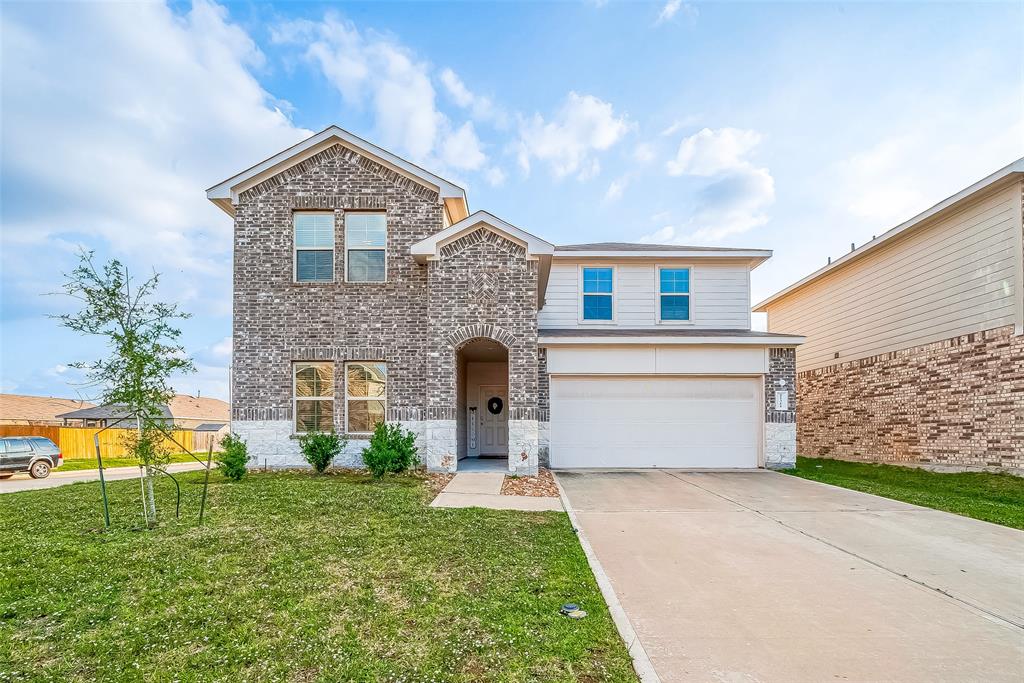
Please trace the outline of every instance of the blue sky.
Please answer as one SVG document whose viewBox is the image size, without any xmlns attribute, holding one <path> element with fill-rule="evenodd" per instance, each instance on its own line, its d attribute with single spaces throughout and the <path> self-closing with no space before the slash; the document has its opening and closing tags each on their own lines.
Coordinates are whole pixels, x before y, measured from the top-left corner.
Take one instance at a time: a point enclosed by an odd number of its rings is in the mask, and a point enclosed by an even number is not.
<svg viewBox="0 0 1024 683">
<path fill-rule="evenodd" d="M 755 301 L 794 280 L 1024 154 L 1024 61 L 1020 46 L 1022 4 L 694 3 L 662 2 L 251 4 L 4 3 L 0 8 L 2 79 L 0 390 L 28 394 L 77 395 L 76 374 L 67 364 L 102 353 L 99 342 L 75 337 L 47 317 L 73 305 L 56 292 L 80 245 L 125 262 L 138 274 L 162 272 L 162 294 L 195 314 L 184 326 L 184 340 L 200 371 L 174 382 L 178 391 L 228 397 L 231 220 L 205 200 L 204 189 L 330 124 L 338 124 L 465 186 L 472 210 L 483 208 L 556 243 L 611 240 L 710 244 L 772 248 L 776 256 L 753 273 Z"/>
</svg>

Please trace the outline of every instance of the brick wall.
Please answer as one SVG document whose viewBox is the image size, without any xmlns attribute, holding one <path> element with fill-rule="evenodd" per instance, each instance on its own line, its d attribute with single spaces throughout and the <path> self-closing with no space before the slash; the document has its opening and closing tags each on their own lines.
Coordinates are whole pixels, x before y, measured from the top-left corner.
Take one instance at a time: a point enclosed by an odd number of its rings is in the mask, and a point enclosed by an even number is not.
<svg viewBox="0 0 1024 683">
<path fill-rule="evenodd" d="M 1024 468 L 1024 337 L 1015 335 L 1009 326 L 799 373 L 798 444 L 799 454 L 855 460 L 975 467 Z"/>
<path fill-rule="evenodd" d="M 764 405 L 765 411 L 764 440 L 765 466 L 772 468 L 785 468 L 794 466 L 797 452 L 796 435 L 796 359 L 794 347 L 770 347 L 768 351 L 768 370 L 764 377 Z M 787 401 L 784 406 L 778 402 L 777 391 L 785 391 Z"/>
</svg>

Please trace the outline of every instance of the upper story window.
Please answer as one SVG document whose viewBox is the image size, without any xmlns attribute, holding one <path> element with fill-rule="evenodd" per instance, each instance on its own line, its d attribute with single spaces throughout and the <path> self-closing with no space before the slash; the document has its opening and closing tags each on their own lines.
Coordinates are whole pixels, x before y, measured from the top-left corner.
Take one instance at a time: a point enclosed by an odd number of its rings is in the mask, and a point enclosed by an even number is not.
<svg viewBox="0 0 1024 683">
<path fill-rule="evenodd" d="M 384 282 L 386 278 L 386 241 L 387 237 L 386 218 L 385 213 L 347 212 L 345 218 L 346 278 L 347 282 Z"/>
<path fill-rule="evenodd" d="M 293 390 L 295 430 L 298 434 L 316 431 L 328 432 L 333 430 L 334 392 L 334 364 L 330 362 L 302 362 L 293 364 Z"/>
<path fill-rule="evenodd" d="M 691 289 L 690 268 L 664 268 L 659 268 L 659 320 L 664 321 L 689 321 L 691 317 L 690 296 Z"/>
<path fill-rule="evenodd" d="M 582 319 L 586 321 L 613 321 L 614 297 L 614 269 L 610 267 L 582 267 Z"/>
<path fill-rule="evenodd" d="M 334 278 L 334 212 L 320 213 L 302 212 L 295 213 L 293 218 L 294 232 L 294 244 L 295 282 L 331 282 Z"/>
<path fill-rule="evenodd" d="M 349 362 L 346 367 L 346 431 L 350 433 L 372 433 L 377 424 L 385 420 L 387 393 L 387 371 L 385 362 Z"/>
</svg>

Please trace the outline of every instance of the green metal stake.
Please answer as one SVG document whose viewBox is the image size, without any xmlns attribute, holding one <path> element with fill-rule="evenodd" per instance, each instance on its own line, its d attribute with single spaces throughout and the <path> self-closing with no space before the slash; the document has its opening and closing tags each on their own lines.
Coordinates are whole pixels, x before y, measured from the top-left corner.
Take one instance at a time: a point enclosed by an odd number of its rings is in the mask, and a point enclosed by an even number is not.
<svg viewBox="0 0 1024 683">
<path fill-rule="evenodd" d="M 105 524 L 106 528 L 110 528 L 109 506 L 105 483 L 104 469 L 102 463 L 98 434 L 94 434 L 94 440 L 99 470 L 99 476 L 100 480 L 104 511 Z"/>
<path fill-rule="evenodd" d="M 199 519 L 199 524 L 202 524 L 203 520 L 207 496 L 209 476 L 212 460 L 212 447 L 213 443 L 211 438 L 206 466 L 206 470 Z"/>
</svg>

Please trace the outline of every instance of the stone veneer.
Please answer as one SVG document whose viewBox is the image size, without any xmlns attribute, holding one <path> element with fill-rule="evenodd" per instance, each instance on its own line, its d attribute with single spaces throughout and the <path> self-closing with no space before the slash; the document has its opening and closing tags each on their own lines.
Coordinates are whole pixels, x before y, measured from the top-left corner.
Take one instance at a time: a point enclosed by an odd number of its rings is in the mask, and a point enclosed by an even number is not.
<svg viewBox="0 0 1024 683">
<path fill-rule="evenodd" d="M 764 446 L 765 466 L 769 468 L 778 469 L 793 467 L 796 461 L 797 443 L 796 414 L 797 396 L 795 347 L 770 347 L 768 351 L 768 371 L 764 378 L 765 402 Z M 788 391 L 788 405 L 776 405 L 776 392 L 780 390 Z"/>
<path fill-rule="evenodd" d="M 935 465 L 969 469 L 979 468 L 1024 469 L 1024 336 L 1015 335 L 1011 325 L 799 373 L 798 444 L 801 455 L 864 461 Z"/>
<path fill-rule="evenodd" d="M 335 427 L 344 429 L 344 361 L 386 361 L 388 370 L 387 420 L 399 422 L 416 432 L 421 458 L 432 469 L 454 470 L 458 443 L 456 423 L 456 355 L 461 345 L 479 336 L 498 340 L 509 349 L 509 397 L 511 468 L 522 472 L 537 471 L 537 379 L 536 322 L 538 263 L 527 259 L 522 247 L 484 228 L 443 247 L 440 259 L 419 265 L 409 254 L 409 246 L 444 229 L 443 212 L 437 193 L 343 146 L 335 145 L 241 194 L 235 209 L 232 429 L 246 440 L 256 463 L 272 466 L 304 465 L 293 432 L 292 364 L 296 361 L 332 361 L 335 365 Z M 345 283 L 344 213 L 355 210 L 384 210 L 387 215 L 387 283 Z M 335 218 L 335 279 L 329 283 L 296 283 L 293 274 L 293 212 L 303 210 L 333 211 Z M 335 465 L 360 466 L 364 441 L 352 441 Z"/>
</svg>

